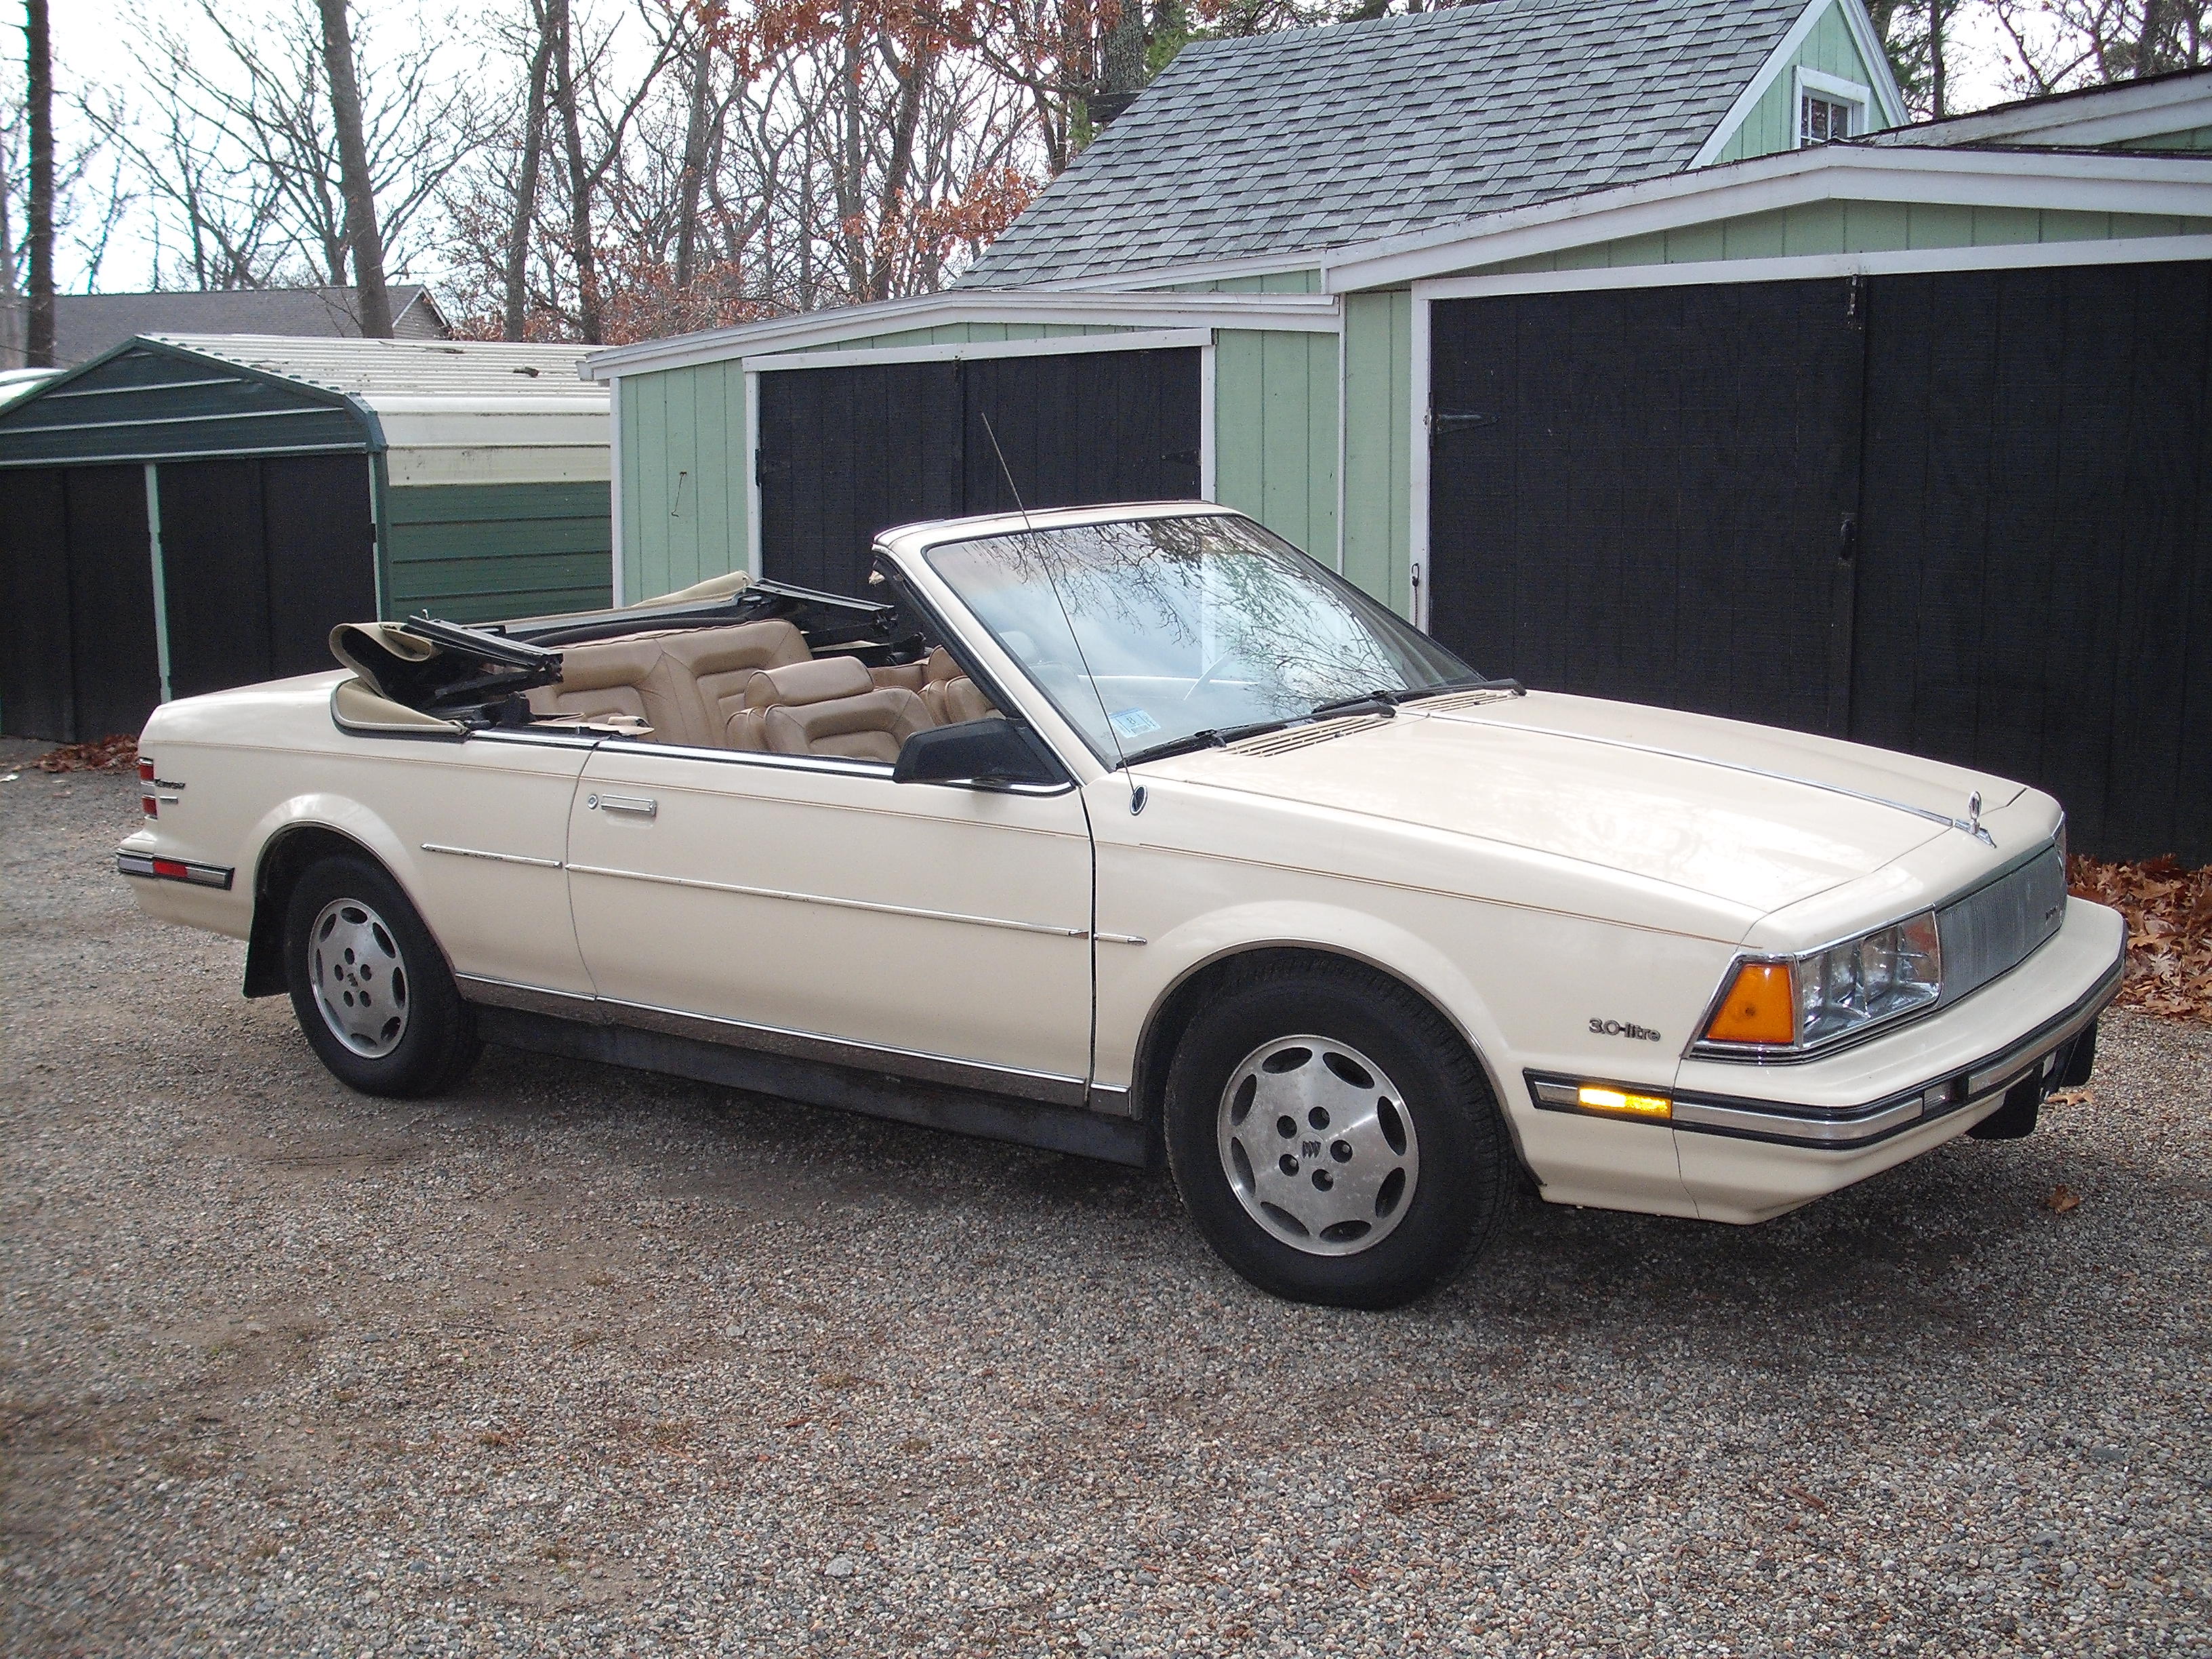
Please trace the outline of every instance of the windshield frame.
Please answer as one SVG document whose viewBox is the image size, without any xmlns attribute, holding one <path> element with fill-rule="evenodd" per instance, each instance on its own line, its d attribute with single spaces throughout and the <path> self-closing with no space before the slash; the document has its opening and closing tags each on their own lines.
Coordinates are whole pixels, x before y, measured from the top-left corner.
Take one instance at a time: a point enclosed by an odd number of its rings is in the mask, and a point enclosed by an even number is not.
<svg viewBox="0 0 2212 1659">
<path fill-rule="evenodd" d="M 1489 679 L 1469 667 L 1455 653 L 1326 564 L 1245 514 L 1215 503 L 1177 501 L 1103 511 L 1095 508 L 1047 509 L 1026 515 L 1002 514 L 910 526 L 885 532 L 878 549 L 906 579 L 943 595 L 1012 670 L 1028 705 L 1042 705 L 1079 752 L 1106 773 L 1282 729 L 1343 718 L 1341 713 L 1317 713 L 1313 706 L 1271 718 L 1195 731 L 1145 746 L 1131 747 L 1107 714 L 1079 636 L 1071 640 L 1084 664 L 1097 714 L 1065 709 L 1031 665 L 1006 643 L 954 579 L 939 568 L 934 555 L 959 547 L 1062 532 L 1188 519 L 1233 521 L 1269 554 L 1338 600 L 1352 619 L 1377 635 L 1384 645 L 1416 656 L 1438 679 L 1427 685 L 1373 688 L 1381 713 L 1395 714 L 1397 704 L 1468 687 L 1519 688 L 1514 681 Z M 1066 596 L 1054 589 L 1054 597 L 1066 619 Z M 1344 699 L 1321 698 L 1320 706 Z"/>
</svg>

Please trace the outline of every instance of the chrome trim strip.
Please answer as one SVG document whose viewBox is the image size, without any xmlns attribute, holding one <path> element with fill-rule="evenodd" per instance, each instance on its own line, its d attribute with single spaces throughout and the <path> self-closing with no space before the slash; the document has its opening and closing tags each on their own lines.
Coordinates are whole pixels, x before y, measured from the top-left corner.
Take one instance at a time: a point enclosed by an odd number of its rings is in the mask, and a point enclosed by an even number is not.
<svg viewBox="0 0 2212 1659">
<path fill-rule="evenodd" d="M 1660 757 L 1711 765 L 1724 769 L 1791 783 L 1903 811 L 1948 828 L 1960 830 L 1994 848 L 1994 839 L 1975 819 L 1953 817 L 1937 811 L 1850 788 L 1845 786 L 1698 753 L 1584 732 L 1547 727 L 1516 721 L 1504 724 L 1508 729 L 1592 743 Z M 1451 719 L 1460 711 L 1437 712 L 1436 718 Z"/>
<path fill-rule="evenodd" d="M 985 1063 L 608 999 L 599 999 L 598 1006 L 607 1020 L 642 1029 L 791 1057 L 1079 1108 L 1086 1105 L 1087 1085 L 1085 1079 L 990 1066 Z"/>
<path fill-rule="evenodd" d="M 845 757 L 786 755 L 758 750 L 726 750 L 634 740 L 626 737 L 594 741 L 607 742 L 606 755 L 699 760 L 745 767 L 890 781 L 893 769 L 891 763 Z M 1050 785 L 1024 784 L 991 787 L 988 793 L 1047 798 L 1069 793 L 1076 786 L 1069 782 Z M 974 786 L 948 784 L 910 787 L 969 787 Z M 617 782 L 633 782 L 636 780 L 617 778 Z M 636 741 L 636 748 L 618 746 Z"/>
<path fill-rule="evenodd" d="M 524 1010 L 595 1024 L 604 1023 L 599 1014 L 597 999 L 589 994 L 564 992 L 484 976 L 457 974 L 453 975 L 456 988 L 464 1000 L 474 1003 Z"/>
<path fill-rule="evenodd" d="M 1746 1130 L 1767 1137 L 1814 1146 L 1850 1146 L 1877 1138 L 1919 1118 L 1924 1113 L 1922 1094 L 1917 1091 L 1911 1097 L 1865 1116 L 1823 1120 L 1808 1119 L 1789 1113 L 1675 1099 L 1672 1119 L 1679 1127 Z"/>
<path fill-rule="evenodd" d="M 562 860 L 501 853 L 440 843 L 421 843 L 421 850 L 429 853 L 540 868 L 558 869 L 564 867 Z"/>
<path fill-rule="evenodd" d="M 1128 1086 L 1094 1084 L 1090 1086 L 1088 1104 L 1091 1109 L 1103 1114 L 1135 1119 L 1139 1115 Z"/>
<path fill-rule="evenodd" d="M 1089 930 L 824 896 L 572 863 L 568 866 L 572 875 L 592 875 L 641 881 L 691 889 L 934 921 L 985 927 L 1069 939 L 1089 938 Z"/>
<path fill-rule="evenodd" d="M 1142 947 L 1149 942 L 1146 939 L 1141 936 L 1102 932 L 1097 932 L 1092 935 L 1099 943 L 1115 944 Z"/>
<path fill-rule="evenodd" d="M 137 852 L 118 850 L 117 868 L 119 874 L 140 878 L 171 881 L 228 891 L 233 887 L 235 868 Z M 157 864 L 171 865 L 184 873 L 174 873 L 157 868 Z"/>
</svg>

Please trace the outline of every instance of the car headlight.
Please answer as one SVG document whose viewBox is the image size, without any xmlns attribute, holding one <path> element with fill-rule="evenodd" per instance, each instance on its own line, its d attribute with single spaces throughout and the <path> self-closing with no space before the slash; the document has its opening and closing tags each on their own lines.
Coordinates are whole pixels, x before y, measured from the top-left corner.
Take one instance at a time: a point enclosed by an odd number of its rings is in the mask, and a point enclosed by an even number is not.
<svg viewBox="0 0 2212 1659">
<path fill-rule="evenodd" d="M 1932 910 L 1813 952 L 1793 957 L 1739 959 L 1692 1048 L 1707 1056 L 1741 1058 L 1791 1057 L 1823 1048 L 1931 1006 L 1940 998 L 1942 984 L 1941 939 L 1936 915 Z"/>
</svg>

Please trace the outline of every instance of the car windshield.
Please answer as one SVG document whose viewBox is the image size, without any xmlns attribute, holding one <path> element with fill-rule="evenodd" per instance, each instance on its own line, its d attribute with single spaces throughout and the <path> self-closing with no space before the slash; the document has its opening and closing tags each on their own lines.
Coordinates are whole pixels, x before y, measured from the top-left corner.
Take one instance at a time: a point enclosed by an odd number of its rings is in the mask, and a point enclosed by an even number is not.
<svg viewBox="0 0 2212 1659">
<path fill-rule="evenodd" d="M 1218 741 L 1327 712 L 1332 704 L 1374 697 L 1378 703 L 1477 680 L 1463 663 L 1341 579 L 1250 520 L 1231 515 L 1190 515 L 1046 528 L 939 545 L 927 551 L 928 562 L 1107 764 Z"/>
</svg>

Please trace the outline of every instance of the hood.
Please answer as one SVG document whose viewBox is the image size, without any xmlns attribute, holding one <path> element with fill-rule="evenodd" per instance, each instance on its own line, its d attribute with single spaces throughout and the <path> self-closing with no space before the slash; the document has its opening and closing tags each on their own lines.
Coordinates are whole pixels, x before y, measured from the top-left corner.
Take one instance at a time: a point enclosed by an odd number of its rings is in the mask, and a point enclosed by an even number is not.
<svg viewBox="0 0 2212 1659">
<path fill-rule="evenodd" d="M 1405 708 L 1395 719 L 1311 730 L 1315 740 L 1267 753 L 1284 735 L 1149 763 L 1144 770 L 1199 785 L 1273 797 L 1478 838 L 1644 878 L 1765 914 L 1872 872 L 1940 836 L 1967 837 L 1922 813 L 1962 820 L 1977 790 L 1990 814 L 2022 794 L 2021 785 L 1961 769 L 1814 736 L 1644 706 L 1534 692 L 1524 697 Z"/>
</svg>

